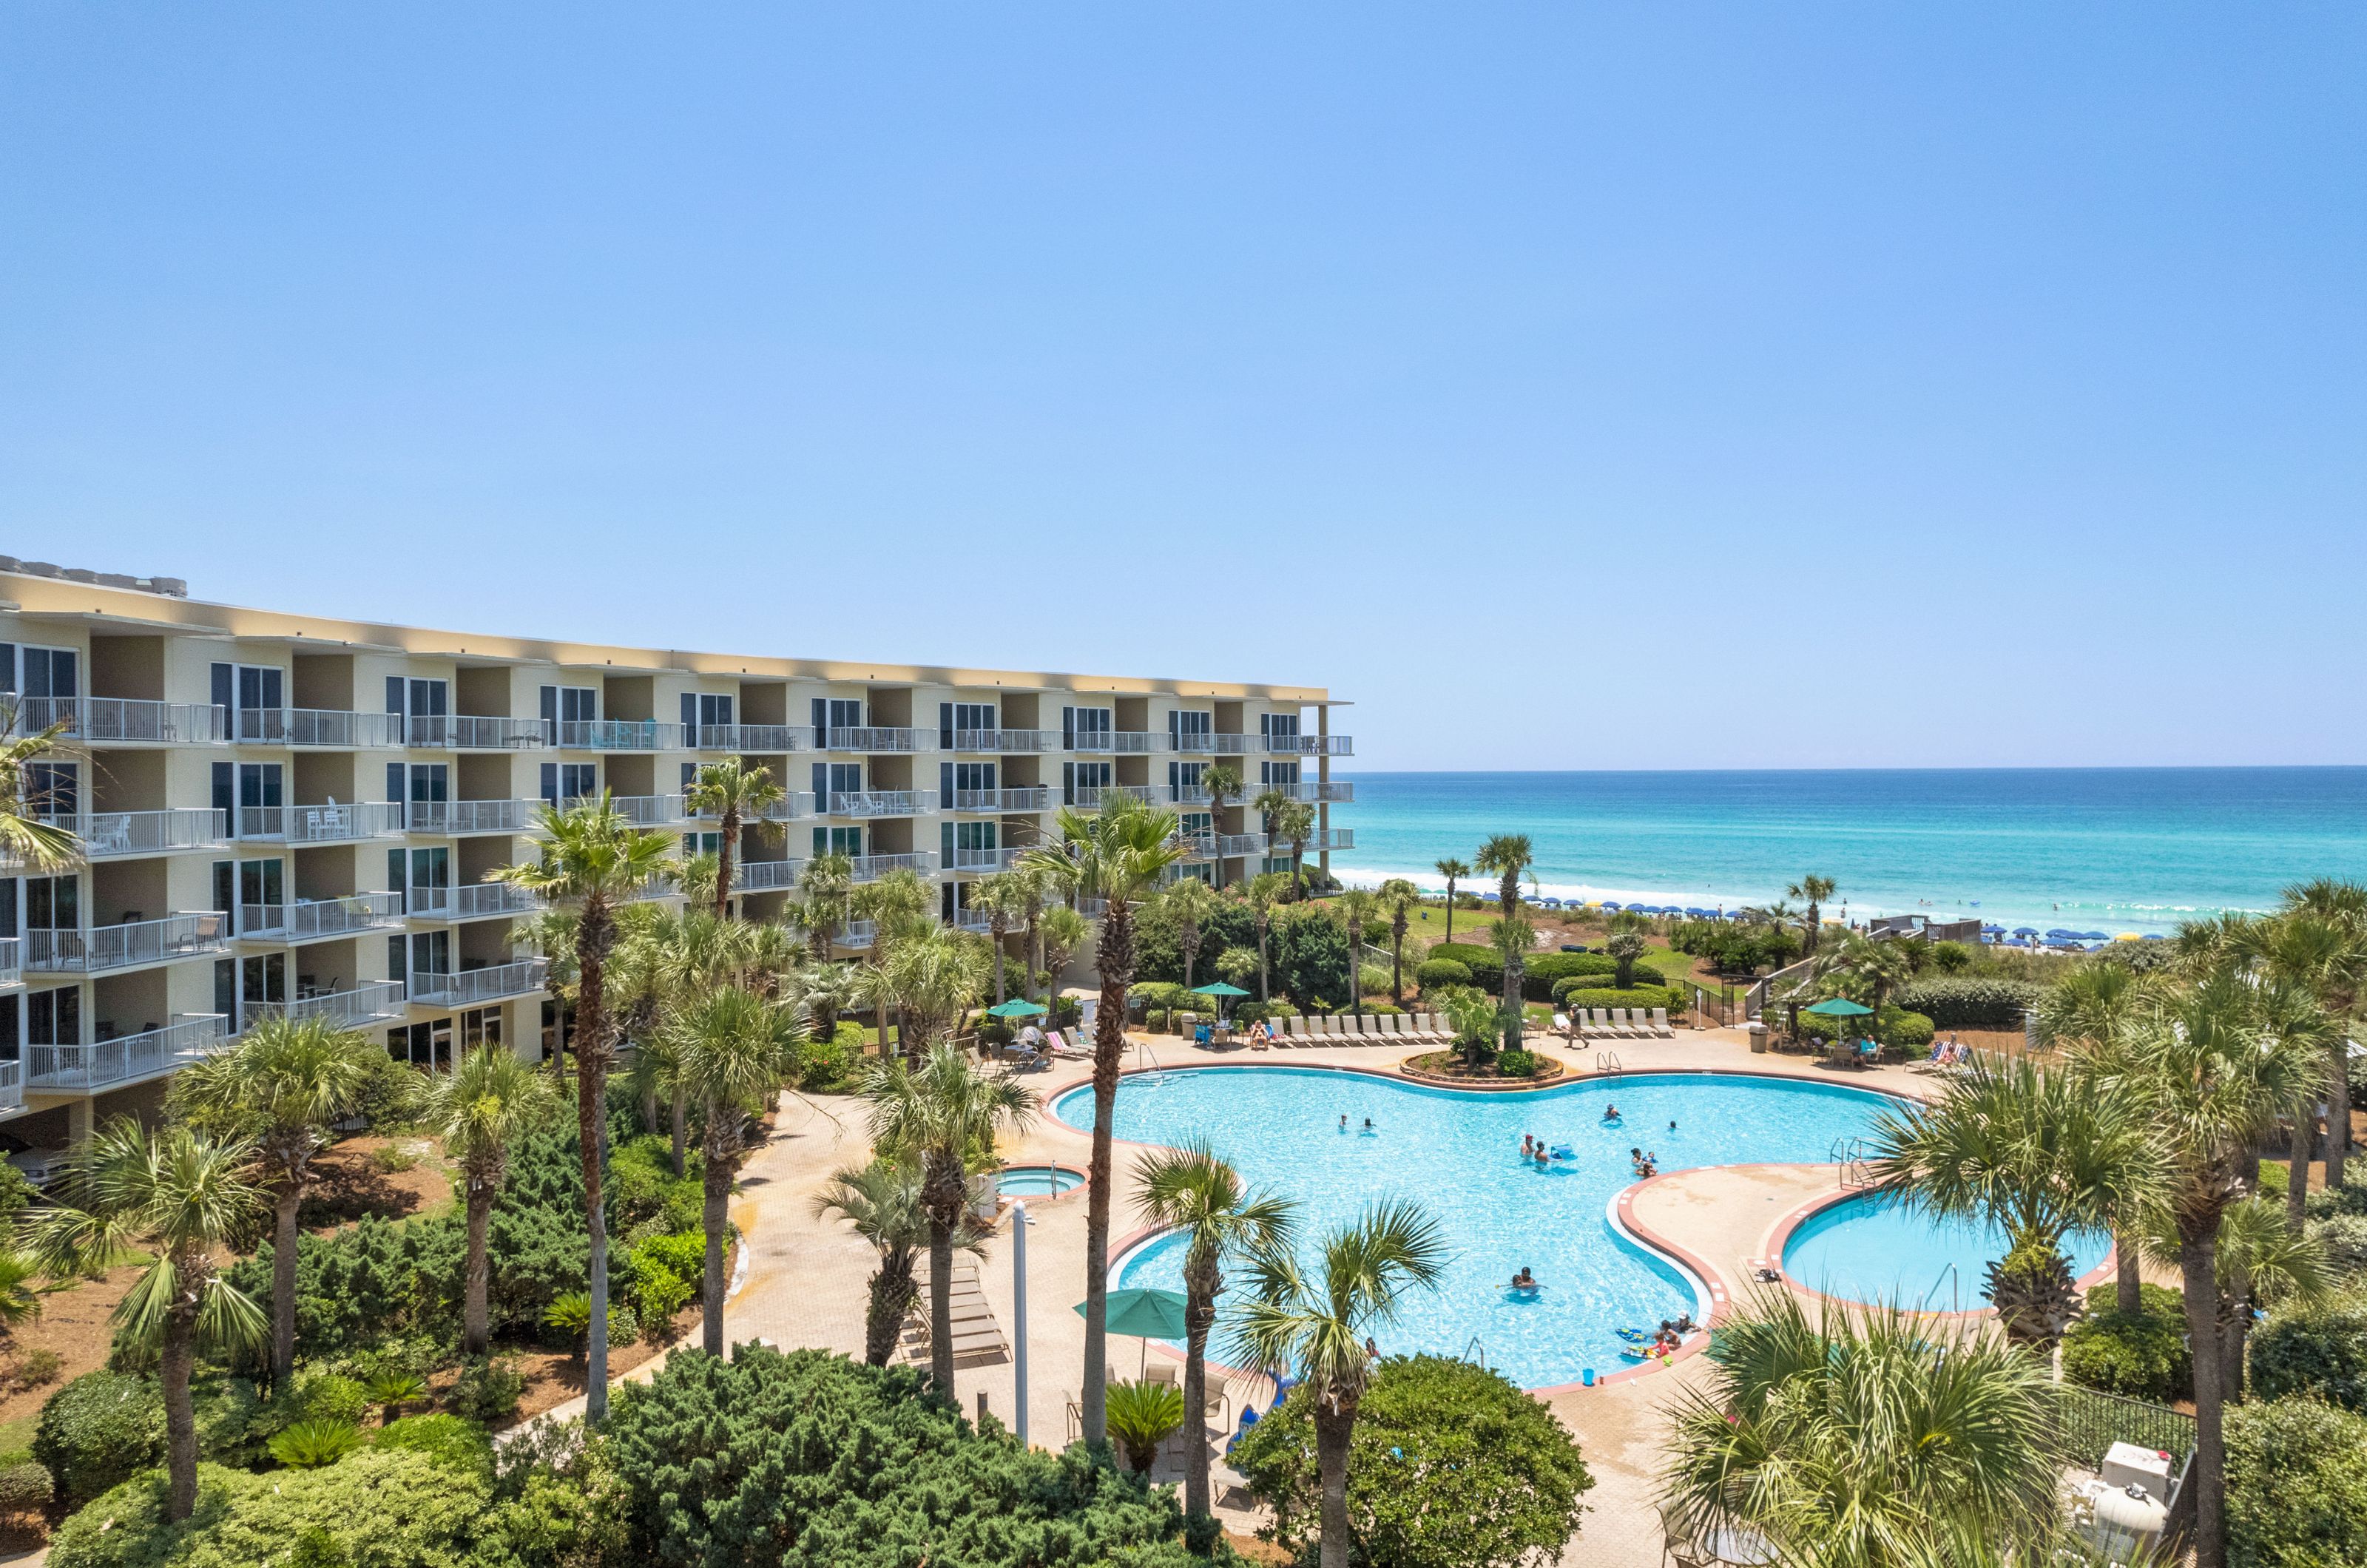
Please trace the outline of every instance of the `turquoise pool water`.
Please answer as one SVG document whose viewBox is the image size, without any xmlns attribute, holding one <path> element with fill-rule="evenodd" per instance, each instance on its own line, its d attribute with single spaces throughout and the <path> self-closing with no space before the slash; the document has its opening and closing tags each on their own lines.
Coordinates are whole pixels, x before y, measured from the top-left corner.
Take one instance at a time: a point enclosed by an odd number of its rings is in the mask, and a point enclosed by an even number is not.
<svg viewBox="0 0 2367 1568">
<path fill-rule="evenodd" d="M 1801 1224 L 1785 1242 L 1783 1264 L 1792 1279 L 1830 1295 L 1859 1302 L 1897 1302 L 1925 1311 L 1980 1310 L 1988 1262 L 2001 1258 L 2009 1247 L 2002 1229 L 1993 1224 L 1938 1220 L 1880 1198 L 1863 1195 L 1834 1204 Z M 2074 1232 L 2064 1246 L 2076 1279 L 2101 1266 L 2111 1252 L 2111 1238 L 2103 1233 Z"/>
<path fill-rule="evenodd" d="M 997 1190 L 1004 1196 L 1016 1197 L 1055 1195 L 1067 1192 L 1083 1184 L 1085 1178 L 1082 1173 L 1063 1168 L 1048 1166 L 1020 1166 L 1004 1168 L 997 1176 Z"/>
<path fill-rule="evenodd" d="M 1702 1311 L 1691 1284 L 1671 1264 L 1618 1235 L 1605 1213 L 1614 1195 L 1633 1182 L 1629 1147 L 1656 1151 L 1663 1171 L 1718 1164 L 1826 1162 L 1835 1141 L 1864 1134 L 1885 1097 L 1840 1086 L 1729 1075 L 1637 1074 L 1512 1098 L 1465 1094 L 1337 1071 L 1206 1067 L 1126 1077 L 1118 1092 L 1115 1132 L 1122 1141 L 1172 1145 L 1200 1135 L 1240 1169 L 1251 1186 L 1297 1199 L 1307 1246 L 1377 1198 L 1417 1199 L 1444 1224 L 1454 1248 L 1441 1290 L 1411 1297 L 1398 1323 L 1376 1335 L 1384 1351 L 1462 1354 L 1476 1339 L 1489 1364 L 1525 1388 L 1579 1382 L 1587 1368 L 1604 1375 L 1627 1366 L 1615 1330 Z M 1181 1289 L 1181 1248 L 1172 1238 L 1157 1238 L 1118 1260 L 1114 1286 Z M 1574 1157 L 1540 1170 L 1517 1158 L 1523 1133 L 1570 1147 Z M 1053 1112 L 1069 1124 L 1090 1131 L 1093 1106 L 1088 1087 L 1060 1097 Z M 1509 1301 L 1503 1285 L 1524 1265 L 1546 1285 L 1533 1302 Z M 1221 1360 L 1229 1344 L 1221 1315 L 1214 1348 Z M 1623 1120 L 1606 1126 L 1602 1112 L 1615 1102 Z"/>
</svg>

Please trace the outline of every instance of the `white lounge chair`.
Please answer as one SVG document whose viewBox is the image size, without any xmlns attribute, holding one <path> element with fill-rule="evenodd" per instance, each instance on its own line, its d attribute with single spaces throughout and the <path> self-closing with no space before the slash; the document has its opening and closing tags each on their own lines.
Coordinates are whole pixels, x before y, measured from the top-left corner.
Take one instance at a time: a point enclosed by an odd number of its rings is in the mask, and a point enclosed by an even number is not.
<svg viewBox="0 0 2367 1568">
<path fill-rule="evenodd" d="M 1410 1037 L 1407 1027 L 1408 1020 L 1402 1015 L 1385 1015 L 1383 1021 L 1387 1028 L 1387 1032 L 1393 1039 L 1403 1040 Z"/>
<path fill-rule="evenodd" d="M 1674 1032 L 1670 1022 L 1665 1006 L 1652 1009 L 1652 1029 L 1655 1035 L 1663 1038 L 1672 1038 Z"/>
<path fill-rule="evenodd" d="M 1555 1032 L 1567 1036 L 1570 1033 L 1572 1026 L 1569 1016 L 1559 1012 L 1552 1014 L 1552 1027 Z"/>
<path fill-rule="evenodd" d="M 1306 1019 L 1299 1015 L 1290 1015 L 1284 1021 L 1286 1026 L 1289 1043 L 1295 1045 L 1304 1043 L 1307 1038 L 1306 1030 Z"/>
<path fill-rule="evenodd" d="M 1591 1038 L 1607 1038 L 1611 1036 L 1612 1031 L 1606 1010 L 1597 1007 L 1589 1010 L 1587 1024 L 1584 1031 L 1585 1035 Z"/>
<path fill-rule="evenodd" d="M 1638 1038 L 1646 1032 L 1630 1015 L 1629 1010 L 1614 1008 L 1612 1011 L 1614 1032 L 1625 1038 Z"/>
<path fill-rule="evenodd" d="M 1452 1031 L 1447 1028 L 1441 1015 L 1435 1014 L 1425 1014 L 1423 1018 L 1424 1032 L 1433 1043 L 1445 1043 L 1453 1040 Z"/>
</svg>

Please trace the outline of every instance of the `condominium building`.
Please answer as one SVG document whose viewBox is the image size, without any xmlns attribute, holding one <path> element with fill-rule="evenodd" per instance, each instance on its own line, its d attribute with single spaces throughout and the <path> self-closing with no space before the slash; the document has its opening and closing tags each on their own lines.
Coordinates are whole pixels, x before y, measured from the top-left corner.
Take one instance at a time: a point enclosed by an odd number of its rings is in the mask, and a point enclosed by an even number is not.
<svg viewBox="0 0 2367 1568">
<path fill-rule="evenodd" d="M 1318 811 L 1305 858 L 1321 868 L 1353 840 L 1331 818 L 1353 786 L 1330 775 L 1352 743 L 1331 728 L 1333 701 L 1322 688 L 878 664 L 562 643 L 336 620 L 194 602 L 178 582 L 74 571 L 0 557 L 0 678 L 21 732 L 65 724 L 67 752 L 28 770 L 24 798 L 80 838 L 87 863 L 50 875 L 16 866 L 0 892 L 0 1104 L 6 1136 L 32 1148 L 63 1147 L 105 1116 L 154 1100 L 166 1076 L 272 1015 L 322 1015 L 376 1034 L 395 1057 L 429 1068 L 481 1042 L 539 1056 L 553 1021 L 543 962 L 512 942 L 534 899 L 489 874 L 536 854 L 535 807 L 606 793 L 631 820 L 675 835 L 683 855 L 714 850 L 719 832 L 686 808 L 684 790 L 699 766 L 734 754 L 769 770 L 788 795 L 745 840 L 736 886 L 748 917 L 777 916 L 811 854 L 845 853 L 859 882 L 907 866 L 934 885 L 946 922 L 982 931 L 968 889 L 1052 833 L 1059 807 L 1093 811 L 1120 792 L 1178 809 L 1188 872 L 1221 883 L 1290 865 L 1292 844 L 1270 843 L 1248 798 L 1275 786 Z M 1243 794 L 1212 804 L 1203 778 L 1220 762 L 1242 776 Z M 859 923 L 839 934 L 843 955 L 857 953 L 870 935 Z"/>
</svg>

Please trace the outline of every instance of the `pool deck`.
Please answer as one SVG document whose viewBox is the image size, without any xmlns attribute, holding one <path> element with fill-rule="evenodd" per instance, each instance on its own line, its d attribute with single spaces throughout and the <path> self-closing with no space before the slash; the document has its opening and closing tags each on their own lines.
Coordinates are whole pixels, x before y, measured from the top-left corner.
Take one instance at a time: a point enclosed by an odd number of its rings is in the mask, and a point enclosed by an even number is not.
<svg viewBox="0 0 2367 1568">
<path fill-rule="evenodd" d="M 810 1198 L 834 1170 L 867 1157 L 863 1104 L 848 1098 L 785 1096 L 772 1141 L 750 1160 L 733 1213 L 750 1241 L 746 1280 L 727 1308 L 730 1338 L 859 1354 L 871 1250 L 836 1223 L 813 1216 Z M 1563 1561 L 1596 1568 L 1658 1568 L 1662 1557 L 1653 1499 L 1664 1408 L 1680 1391 L 1701 1382 L 1707 1366 L 1693 1354 L 1669 1366 L 1635 1371 L 1593 1389 L 1549 1391 L 1539 1395 L 1579 1438 L 1594 1480 L 1584 1527 Z M 1753 1166 L 1675 1172 L 1631 1190 L 1626 1213 L 1633 1227 L 1685 1256 L 1731 1295 L 1748 1299 L 1746 1259 L 1762 1256 L 1775 1222 L 1836 1186 L 1831 1168 Z M 1079 1385 L 1084 1325 L 1071 1305 L 1083 1296 L 1086 1192 L 1082 1188 L 1051 1200 L 1028 1200 L 1030 1439 L 1058 1449 L 1069 1437 L 1066 1404 Z M 1738 1031 L 1681 1031 L 1674 1040 L 1616 1043 L 1626 1072 L 1679 1069 L 1752 1072 L 1920 1095 L 1934 1081 L 1899 1067 L 1832 1070 L 1813 1058 L 1751 1054 Z M 1128 1066 L 1313 1066 L 1387 1073 L 1419 1046 L 1201 1051 L 1172 1036 L 1143 1036 Z M 1044 1115 L 1004 1151 L 1011 1164 L 1088 1165 L 1091 1136 Z M 1007 1334 L 1015 1326 L 1009 1224 L 1005 1223 L 980 1265 L 984 1296 Z M 1006 1424 L 1014 1417 L 1016 1385 L 1012 1364 L 963 1370 L 957 1392 L 973 1414 L 980 1395 Z M 1138 1230 L 1129 1148 L 1120 1145 L 1112 1255 Z M 1065 1063 L 1026 1076 L 1045 1100 L 1090 1079 L 1083 1065 Z M 1112 1337 L 1112 1373 L 1129 1378 L 1144 1357 L 1168 1354 L 1136 1338 Z M 1546 1044 L 1580 1077 L 1592 1077 L 1595 1046 Z M 1253 1512 L 1220 1508 L 1229 1527 L 1248 1533 L 1258 1522 Z"/>
</svg>

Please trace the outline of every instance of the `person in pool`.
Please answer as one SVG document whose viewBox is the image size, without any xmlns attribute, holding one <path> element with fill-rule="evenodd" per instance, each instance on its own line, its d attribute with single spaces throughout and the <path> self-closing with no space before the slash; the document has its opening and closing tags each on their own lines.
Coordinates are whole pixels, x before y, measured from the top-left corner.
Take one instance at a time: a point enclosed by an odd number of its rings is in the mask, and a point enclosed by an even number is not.
<svg viewBox="0 0 2367 1568">
<path fill-rule="evenodd" d="M 1522 1157 L 1525 1160 L 1533 1156 L 1535 1142 L 1533 1134 L 1523 1134 L 1521 1152 Z"/>
<path fill-rule="evenodd" d="M 1602 1114 L 1602 1120 L 1605 1122 L 1613 1122 L 1621 1120 L 1622 1114 L 1614 1103 L 1607 1104 Z"/>
<path fill-rule="evenodd" d="M 1339 1131 L 1343 1134 L 1349 1132 L 1349 1116 L 1342 1112 L 1339 1123 Z"/>
<path fill-rule="evenodd" d="M 1512 1280 L 1511 1288 L 1519 1291 L 1533 1291 L 1538 1288 L 1538 1284 L 1530 1269 L 1524 1265 Z"/>
<path fill-rule="evenodd" d="M 1363 1121 L 1362 1132 L 1368 1135 L 1376 1134 L 1376 1130 L 1371 1118 L 1367 1117 Z"/>
</svg>

